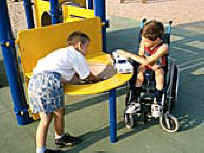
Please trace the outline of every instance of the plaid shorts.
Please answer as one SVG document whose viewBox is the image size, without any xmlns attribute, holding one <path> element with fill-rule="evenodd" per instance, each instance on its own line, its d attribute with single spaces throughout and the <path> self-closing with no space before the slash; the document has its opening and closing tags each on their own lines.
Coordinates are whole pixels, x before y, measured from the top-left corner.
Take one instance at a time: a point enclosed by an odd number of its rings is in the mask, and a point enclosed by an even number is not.
<svg viewBox="0 0 204 153">
<path fill-rule="evenodd" d="M 28 94 L 29 104 L 31 109 L 33 113 L 44 112 L 47 114 L 53 112 L 59 108 L 64 107 L 64 88 L 62 83 L 61 82 L 61 76 L 59 73 L 53 72 L 45 72 L 41 73 L 38 73 L 33 75 L 29 81 L 28 88 Z"/>
</svg>

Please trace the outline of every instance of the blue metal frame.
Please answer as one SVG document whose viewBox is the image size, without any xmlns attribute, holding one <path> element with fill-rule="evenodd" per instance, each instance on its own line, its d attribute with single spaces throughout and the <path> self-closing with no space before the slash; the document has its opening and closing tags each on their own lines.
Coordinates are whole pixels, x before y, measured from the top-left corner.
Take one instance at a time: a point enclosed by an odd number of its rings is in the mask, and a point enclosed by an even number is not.
<svg viewBox="0 0 204 153">
<path fill-rule="evenodd" d="M 29 29 L 34 28 L 35 27 L 34 20 L 33 11 L 32 7 L 33 3 L 31 3 L 31 0 L 24 0 L 24 7 L 26 15 L 27 22 L 28 28 Z"/>
<path fill-rule="evenodd" d="M 87 0 L 88 5 L 88 9 L 93 9 L 93 0 Z"/>
<path fill-rule="evenodd" d="M 60 17 L 62 13 L 61 12 L 58 0 L 50 0 L 50 11 L 52 18 L 52 24 L 60 23 Z"/>
<path fill-rule="evenodd" d="M 116 110 L 117 112 L 116 107 L 116 91 L 115 89 L 111 89 L 113 90 L 109 91 L 109 124 L 110 128 L 109 126 L 110 134 L 110 141 L 113 143 L 117 142 L 117 114 Z"/>
<path fill-rule="evenodd" d="M 16 59 L 15 48 L 13 37 L 11 30 L 10 20 L 9 19 L 8 8 L 6 0 L 1 0 L 0 3 L 0 11 L 1 9 L 0 16 L 0 40 L 2 49 L 2 53 L 4 58 L 4 65 L 7 76 L 14 105 L 14 109 L 16 116 L 18 125 L 24 125 L 30 123 L 32 120 L 29 118 L 28 107 L 25 100 L 22 90 L 22 84 L 20 84 Z"/>
<path fill-rule="evenodd" d="M 106 51 L 106 13 L 105 0 L 95 0 L 94 3 L 94 10 L 95 16 L 97 16 L 101 18 L 102 23 L 103 23 L 105 24 L 102 29 L 103 43 L 103 51 L 107 52 Z"/>
</svg>

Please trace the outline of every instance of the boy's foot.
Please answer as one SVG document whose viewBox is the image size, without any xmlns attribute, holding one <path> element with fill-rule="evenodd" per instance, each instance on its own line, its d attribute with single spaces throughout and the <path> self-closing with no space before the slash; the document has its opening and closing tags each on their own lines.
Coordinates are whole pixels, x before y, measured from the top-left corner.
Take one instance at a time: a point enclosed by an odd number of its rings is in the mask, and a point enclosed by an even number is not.
<svg viewBox="0 0 204 153">
<path fill-rule="evenodd" d="M 61 150 L 58 150 L 46 149 L 44 153 L 61 153 Z"/>
<path fill-rule="evenodd" d="M 132 102 L 126 107 L 125 112 L 127 114 L 132 114 L 137 113 L 141 111 L 141 104 L 140 104 L 136 102 Z"/>
<path fill-rule="evenodd" d="M 78 144 L 82 141 L 80 138 L 71 136 L 72 135 L 66 134 L 61 138 L 57 139 L 55 139 L 55 144 L 61 147 L 66 146 L 72 146 Z"/>
</svg>

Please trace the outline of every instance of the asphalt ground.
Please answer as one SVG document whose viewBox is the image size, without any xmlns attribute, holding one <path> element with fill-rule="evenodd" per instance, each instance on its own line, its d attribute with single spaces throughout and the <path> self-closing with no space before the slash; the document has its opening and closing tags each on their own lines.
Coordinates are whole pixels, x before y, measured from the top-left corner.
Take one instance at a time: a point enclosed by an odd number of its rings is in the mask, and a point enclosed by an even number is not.
<svg viewBox="0 0 204 153">
<path fill-rule="evenodd" d="M 117 89 L 117 109 L 118 143 L 110 144 L 109 137 L 108 102 L 108 94 L 104 94 L 85 96 L 66 96 L 66 130 L 73 134 L 82 138 L 83 142 L 77 146 L 63 149 L 67 153 L 136 153 L 134 152 L 143 153 L 202 153 L 204 148 L 203 144 L 204 138 L 204 110 L 204 61 L 204 54 L 203 50 L 204 46 L 204 22 L 193 22 L 191 23 L 173 25 L 171 37 L 170 58 L 175 59 L 180 71 L 180 82 L 178 100 L 175 109 L 173 113 L 178 119 L 180 123 L 180 130 L 175 133 L 167 133 L 160 128 L 160 125 L 145 124 L 136 126 L 133 130 L 126 129 L 123 120 L 124 101 L 126 90 L 125 88 Z M 0 86 L 0 113 L 1 117 L 0 124 L 0 131 L 1 135 L 0 146 L 0 153 L 35 153 L 35 131 L 38 124 L 38 121 L 26 126 L 18 126 L 16 120 L 13 110 L 13 104 L 11 99 L 9 86 L 6 77 L 3 66 L 3 57 L 0 51 Z M 139 23 L 138 20 L 128 18 L 113 16 L 109 16 L 111 27 L 107 31 L 107 47 L 110 51 L 115 48 L 123 48 L 130 51 L 135 51 L 138 45 L 136 41 Z M 54 135 L 53 128 L 52 124 L 48 133 L 48 147 L 55 148 L 53 139 Z"/>
</svg>

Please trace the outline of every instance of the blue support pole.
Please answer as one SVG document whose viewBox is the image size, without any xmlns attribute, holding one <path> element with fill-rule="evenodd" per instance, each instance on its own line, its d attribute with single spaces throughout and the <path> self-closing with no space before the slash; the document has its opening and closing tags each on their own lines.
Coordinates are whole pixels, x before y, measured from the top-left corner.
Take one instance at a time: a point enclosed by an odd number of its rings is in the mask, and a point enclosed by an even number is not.
<svg viewBox="0 0 204 153">
<path fill-rule="evenodd" d="M 50 0 L 50 11 L 52 18 L 52 24 L 60 23 L 60 19 L 61 13 L 60 8 L 59 4 L 60 5 L 58 1 L 59 0 Z"/>
<path fill-rule="evenodd" d="M 32 121 L 29 117 L 28 109 L 28 105 L 26 103 L 24 93 L 22 90 L 23 88 L 19 81 L 19 75 L 18 75 L 16 58 L 14 50 L 15 44 L 14 40 L 12 40 L 13 36 L 12 35 L 11 28 L 8 11 L 8 7 L 6 1 L 7 0 L 0 0 L 0 44 L 2 48 L 2 54 L 4 58 L 4 65 L 9 84 L 12 98 L 13 99 L 14 107 L 15 115 L 16 113 L 17 123 L 20 125 L 24 125 L 29 123 Z"/>
<path fill-rule="evenodd" d="M 106 24 L 107 26 L 106 19 L 106 13 L 105 0 L 95 0 L 94 3 L 94 8 L 95 16 L 97 16 L 101 18 L 101 20 L 104 24 L 103 28 L 102 28 L 103 44 L 103 51 L 106 52 Z"/>
<path fill-rule="evenodd" d="M 35 27 L 34 22 L 33 10 L 32 7 L 33 3 L 31 3 L 31 0 L 24 0 L 24 7 L 26 15 L 27 22 L 28 28 L 29 29 L 34 28 Z"/>
<path fill-rule="evenodd" d="M 88 9 L 93 9 L 93 0 L 87 0 L 88 5 Z"/>
<path fill-rule="evenodd" d="M 109 94 L 109 122 L 110 128 L 109 126 L 110 130 L 110 140 L 113 144 L 114 143 L 117 141 L 117 125 L 116 110 L 116 90 L 114 89 L 112 89 Z"/>
</svg>

